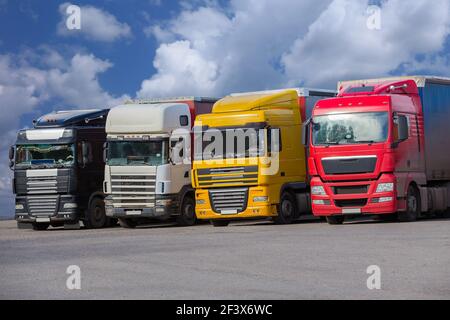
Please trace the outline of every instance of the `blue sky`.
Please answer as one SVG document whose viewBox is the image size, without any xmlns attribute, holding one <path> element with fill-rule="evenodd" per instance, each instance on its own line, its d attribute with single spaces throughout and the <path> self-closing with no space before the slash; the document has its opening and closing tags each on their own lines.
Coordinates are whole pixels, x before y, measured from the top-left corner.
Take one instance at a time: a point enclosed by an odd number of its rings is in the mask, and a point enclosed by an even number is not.
<svg viewBox="0 0 450 320">
<path fill-rule="evenodd" d="M 81 30 L 67 30 L 65 9 L 70 2 L 53 0 L 0 0 L 0 112 L 0 133 L 3 138 L 0 142 L 0 198 L 1 215 L 12 215 L 13 200 L 10 190 L 10 172 L 7 166 L 7 147 L 13 143 L 17 129 L 30 125 L 32 119 L 43 113 L 62 108 L 113 106 L 128 98 L 191 95 L 221 96 L 231 92 L 300 86 L 335 88 L 337 80 L 411 74 L 430 74 L 450 76 L 450 0 L 392 0 L 376 1 L 370 0 L 238 0 L 222 1 L 206 0 L 184 1 L 150 0 L 127 0 L 71 1 L 81 7 Z M 371 5 L 379 5 L 378 17 L 368 9 Z M 368 24 L 370 18 L 379 24 Z"/>
</svg>

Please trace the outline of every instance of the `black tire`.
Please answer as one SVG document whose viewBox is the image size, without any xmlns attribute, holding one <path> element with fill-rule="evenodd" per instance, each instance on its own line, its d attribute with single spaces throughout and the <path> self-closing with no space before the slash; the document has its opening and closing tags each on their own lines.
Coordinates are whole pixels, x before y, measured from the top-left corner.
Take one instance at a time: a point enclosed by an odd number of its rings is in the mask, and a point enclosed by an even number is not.
<svg viewBox="0 0 450 320">
<path fill-rule="evenodd" d="M 288 192 L 283 192 L 282 197 L 281 195 L 280 203 L 278 207 L 278 215 L 275 217 L 273 219 L 276 224 L 291 224 L 298 216 L 298 211 L 296 202 L 295 198 L 292 193 Z"/>
<path fill-rule="evenodd" d="M 181 226 L 191 226 L 195 224 L 197 219 L 196 218 L 195 207 L 195 203 L 194 199 L 190 196 L 186 196 L 183 200 L 183 201 L 180 207 L 180 214 L 177 218 L 177 224 Z"/>
<path fill-rule="evenodd" d="M 338 216 L 327 216 L 326 219 L 328 223 L 328 224 L 333 225 L 341 225 L 343 224 L 345 220 L 345 216 L 341 215 L 336 215 Z"/>
<path fill-rule="evenodd" d="M 83 221 L 86 228 L 91 229 L 102 228 L 108 225 L 108 221 L 105 210 L 105 205 L 103 199 L 99 198 L 100 197 L 96 197 L 91 200 L 87 212 L 86 217 Z"/>
<path fill-rule="evenodd" d="M 39 231 L 43 231 L 48 229 L 50 225 L 49 223 L 33 223 L 32 226 L 33 230 Z"/>
<path fill-rule="evenodd" d="M 129 229 L 136 228 L 138 224 L 136 220 L 133 219 L 119 218 L 119 223 L 121 227 Z"/>
<path fill-rule="evenodd" d="M 222 220 L 211 220 L 212 225 L 215 227 L 225 227 L 229 225 L 230 221 Z"/>
<path fill-rule="evenodd" d="M 398 220 L 401 222 L 412 222 L 417 220 L 420 214 L 421 210 L 420 194 L 416 187 L 412 185 L 411 184 L 408 188 L 406 203 L 406 211 L 404 212 L 399 212 L 398 215 Z"/>
<path fill-rule="evenodd" d="M 117 226 L 118 222 L 118 219 L 114 218 L 109 218 L 108 216 L 107 226 L 109 227 L 113 227 Z"/>
</svg>

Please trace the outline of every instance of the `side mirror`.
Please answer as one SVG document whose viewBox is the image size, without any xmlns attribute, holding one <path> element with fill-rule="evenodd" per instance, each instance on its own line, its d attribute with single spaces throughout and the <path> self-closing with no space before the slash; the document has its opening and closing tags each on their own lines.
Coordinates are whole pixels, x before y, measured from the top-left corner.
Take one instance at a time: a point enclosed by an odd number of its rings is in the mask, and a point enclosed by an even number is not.
<svg viewBox="0 0 450 320">
<path fill-rule="evenodd" d="M 409 134 L 408 121 L 406 116 L 402 115 L 401 114 L 398 118 L 398 139 L 400 142 L 403 141 L 407 140 L 409 138 Z"/>
<path fill-rule="evenodd" d="M 11 146 L 9 150 L 9 160 L 13 160 L 15 155 L 15 150 L 14 146 Z"/>
<path fill-rule="evenodd" d="M 107 156 L 108 152 L 108 142 L 105 142 L 103 145 L 103 161 L 105 164 L 108 160 Z"/>
<path fill-rule="evenodd" d="M 307 121 L 303 123 L 302 128 L 302 144 L 306 147 L 308 146 L 309 136 L 309 131 L 311 120 L 312 119 L 308 119 Z"/>
<path fill-rule="evenodd" d="M 11 159 L 9 163 L 9 167 L 12 171 L 14 167 L 14 161 L 12 160 Z"/>
</svg>

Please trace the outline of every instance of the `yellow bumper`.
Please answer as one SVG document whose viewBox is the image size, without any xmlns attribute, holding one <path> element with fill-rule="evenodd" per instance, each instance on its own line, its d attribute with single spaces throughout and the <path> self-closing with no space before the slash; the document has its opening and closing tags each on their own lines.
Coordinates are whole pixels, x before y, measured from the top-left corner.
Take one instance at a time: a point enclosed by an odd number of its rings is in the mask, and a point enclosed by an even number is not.
<svg viewBox="0 0 450 320">
<path fill-rule="evenodd" d="M 231 219 L 236 220 L 253 218 L 272 217 L 277 215 L 276 205 L 271 203 L 267 187 L 250 187 L 248 193 L 247 205 L 244 211 L 234 214 L 222 214 L 214 211 L 210 199 L 208 189 L 196 189 L 196 215 L 198 219 L 212 220 L 217 219 Z M 253 197 L 268 197 L 267 201 L 263 202 L 254 202 Z"/>
</svg>

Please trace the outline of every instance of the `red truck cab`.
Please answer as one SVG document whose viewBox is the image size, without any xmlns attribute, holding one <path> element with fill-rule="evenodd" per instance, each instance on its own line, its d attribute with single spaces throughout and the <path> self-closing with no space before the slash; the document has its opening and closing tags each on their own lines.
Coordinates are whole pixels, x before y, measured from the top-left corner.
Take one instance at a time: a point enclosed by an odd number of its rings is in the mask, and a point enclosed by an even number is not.
<svg viewBox="0 0 450 320">
<path fill-rule="evenodd" d="M 317 216 L 325 216 L 330 224 L 342 224 L 346 216 L 365 215 L 391 215 L 397 213 L 400 221 L 413 221 L 423 212 L 431 210 L 447 210 L 450 191 L 447 174 L 437 179 L 427 175 L 426 156 L 433 157 L 431 148 L 426 149 L 424 136 L 423 91 L 419 92 L 417 79 L 408 79 L 400 78 L 350 82 L 341 86 L 338 97 L 319 101 L 314 108 L 309 124 L 308 144 L 309 148 L 308 166 L 311 179 L 311 198 L 313 214 Z M 429 125 L 427 130 L 434 135 L 447 134 Z M 441 111 L 448 118 L 450 106 L 446 100 Z M 444 86 L 448 99 L 450 93 L 449 86 Z M 449 161 L 444 170 L 450 167 Z M 450 158 L 445 150 L 445 157 Z"/>
</svg>

